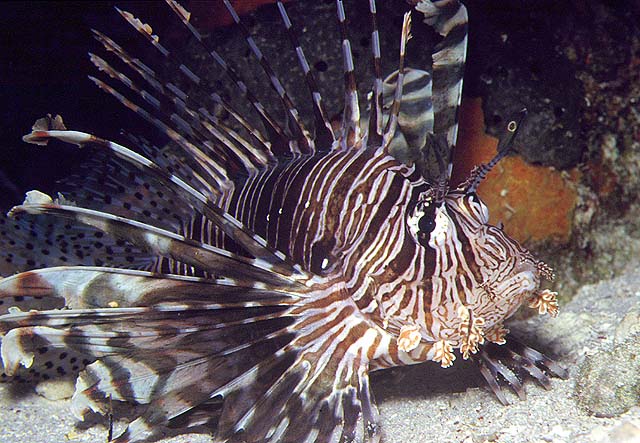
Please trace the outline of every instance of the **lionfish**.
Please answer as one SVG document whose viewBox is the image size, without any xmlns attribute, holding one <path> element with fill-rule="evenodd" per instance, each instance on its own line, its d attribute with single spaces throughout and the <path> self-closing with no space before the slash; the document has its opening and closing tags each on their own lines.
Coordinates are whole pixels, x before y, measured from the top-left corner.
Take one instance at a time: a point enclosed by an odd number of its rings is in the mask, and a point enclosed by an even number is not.
<svg viewBox="0 0 640 443">
<path fill-rule="evenodd" d="M 39 119 L 25 141 L 45 146 L 52 138 L 90 149 L 104 161 L 98 173 L 84 177 L 83 195 L 51 197 L 35 190 L 2 221 L 3 265 L 22 272 L 0 280 L 3 380 L 39 380 L 62 375 L 78 376 L 71 406 L 80 419 L 90 411 L 109 415 L 114 404 L 130 405 L 127 428 L 112 441 L 120 443 L 155 440 L 170 432 L 211 431 L 219 442 L 376 442 L 381 439 L 380 418 L 370 387 L 369 372 L 431 360 L 449 368 L 457 357 L 473 358 L 499 399 L 507 402 L 501 387 L 506 381 L 520 396 L 523 376 L 530 375 L 548 387 L 549 375 L 566 376 L 554 361 L 513 339 L 502 324 L 524 303 L 553 316 L 557 311 L 556 293 L 540 289 L 541 280 L 553 278 L 552 270 L 488 220 L 488 209 L 475 192 L 490 169 L 509 152 L 520 118 L 510 121 L 495 159 L 474 169 L 464 183 L 450 188 L 451 151 L 455 147 L 467 40 L 467 12 L 457 0 L 413 0 L 413 12 L 443 37 L 432 52 L 433 66 L 426 70 L 405 67 L 405 49 L 410 38 L 411 11 L 403 16 L 398 69 L 383 80 L 375 0 L 369 0 L 373 77 L 366 118 L 361 115 L 343 0 L 336 1 L 344 68 L 344 108 L 338 121 L 328 118 L 314 76 L 283 3 L 276 4 L 302 69 L 312 101 L 314 132 L 310 132 L 278 77 L 228 0 L 225 4 L 284 107 L 286 122 L 278 122 L 241 77 L 191 23 L 189 13 L 173 0 L 166 2 L 216 65 L 225 73 L 256 114 L 256 126 L 219 93 L 207 96 L 231 118 L 232 124 L 216 116 L 204 102 L 186 93 L 166 74 L 154 69 L 96 30 L 96 39 L 133 72 L 126 76 L 96 54 L 90 57 L 97 67 L 143 102 L 141 106 L 101 79 L 90 79 L 169 137 L 172 143 L 160 149 L 141 136 L 128 138 L 147 155 L 95 135 L 66 129 L 60 117 Z M 192 85 L 201 86 L 201 77 L 163 46 L 149 27 L 128 12 L 118 11 Z M 391 151 L 400 144 L 436 161 L 431 170 L 419 160 L 400 162 Z"/>
</svg>

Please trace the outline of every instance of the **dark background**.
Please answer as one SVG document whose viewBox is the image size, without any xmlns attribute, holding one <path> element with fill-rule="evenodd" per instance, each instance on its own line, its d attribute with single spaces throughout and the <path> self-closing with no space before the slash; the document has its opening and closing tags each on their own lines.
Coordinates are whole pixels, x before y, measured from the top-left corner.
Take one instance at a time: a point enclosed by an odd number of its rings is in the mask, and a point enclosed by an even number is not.
<svg viewBox="0 0 640 443">
<path fill-rule="evenodd" d="M 41 147 L 24 143 L 21 137 L 30 132 L 33 122 L 47 114 L 62 115 L 67 127 L 110 138 L 116 138 L 121 128 L 130 128 L 140 124 L 133 114 L 97 88 L 86 76 L 97 73 L 86 53 L 100 49 L 89 29 L 95 28 L 116 36 L 127 31 L 113 7 L 116 2 L 5 2 L 0 17 L 0 206 L 3 210 L 22 201 L 24 191 L 35 188 L 50 192 L 55 186 L 55 181 L 73 172 L 85 154 L 74 147 L 58 143 L 50 147 Z M 167 16 L 167 8 L 157 8 L 152 2 L 130 2 L 125 7 L 132 10 L 148 10 L 145 16 Z"/>
</svg>

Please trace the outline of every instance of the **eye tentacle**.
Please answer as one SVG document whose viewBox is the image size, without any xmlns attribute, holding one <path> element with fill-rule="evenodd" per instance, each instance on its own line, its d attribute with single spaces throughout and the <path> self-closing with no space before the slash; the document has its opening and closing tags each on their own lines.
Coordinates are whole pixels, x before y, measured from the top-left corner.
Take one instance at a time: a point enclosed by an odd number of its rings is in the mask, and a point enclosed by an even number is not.
<svg viewBox="0 0 640 443">
<path fill-rule="evenodd" d="M 512 151 L 515 138 L 527 114 L 527 109 L 523 108 L 515 117 L 514 119 L 510 119 L 506 126 L 500 139 L 497 153 L 492 160 L 485 164 L 482 164 L 473 169 L 469 177 L 460 187 L 467 193 L 475 193 L 480 184 L 497 163 L 501 161 L 506 155 Z"/>
</svg>

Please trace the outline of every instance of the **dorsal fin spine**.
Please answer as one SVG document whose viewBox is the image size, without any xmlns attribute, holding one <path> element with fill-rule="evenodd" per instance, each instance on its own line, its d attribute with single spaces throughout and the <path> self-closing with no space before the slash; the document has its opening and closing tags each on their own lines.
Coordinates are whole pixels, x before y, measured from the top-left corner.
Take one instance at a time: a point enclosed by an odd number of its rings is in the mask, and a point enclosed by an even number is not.
<svg viewBox="0 0 640 443">
<path fill-rule="evenodd" d="M 399 65 L 394 98 L 386 128 L 383 137 L 383 146 L 386 151 L 395 133 L 397 127 L 398 119 L 402 97 L 403 85 L 405 72 L 404 71 L 404 64 L 406 48 L 406 44 L 410 38 L 411 16 L 409 12 L 404 14 L 400 47 Z"/>
<path fill-rule="evenodd" d="M 183 8 L 174 0 L 165 0 L 175 14 L 208 54 L 223 70 L 227 76 L 235 85 L 241 93 L 248 101 L 258 114 L 266 130 L 271 146 L 273 152 L 280 155 L 287 155 L 292 153 L 290 145 L 291 140 L 287 137 L 281 127 L 272 116 L 268 113 L 252 91 L 246 85 L 242 79 L 231 66 L 229 66 L 216 50 L 210 45 L 190 22 L 183 12 Z"/>
<path fill-rule="evenodd" d="M 251 51 L 259 62 L 263 70 L 267 76 L 272 87 L 278 95 L 291 121 L 294 138 L 303 153 L 312 153 L 315 149 L 314 142 L 305 128 L 299 116 L 299 113 L 270 64 L 243 23 L 233 7 L 228 0 L 223 0 L 225 6 L 230 13 L 233 19 L 244 35 L 247 43 Z"/>
<path fill-rule="evenodd" d="M 347 148 L 347 144 L 354 145 L 360 140 L 360 114 L 356 80 L 355 77 L 353 55 L 351 49 L 351 43 L 348 37 L 345 11 L 343 1 L 341 0 L 336 0 L 337 11 L 341 40 L 341 44 L 343 56 L 345 87 L 345 100 L 343 112 L 342 132 L 340 138 L 340 143 L 343 148 Z M 351 136 L 353 136 L 353 143 L 350 143 Z"/>
<path fill-rule="evenodd" d="M 175 106 L 178 111 L 189 116 L 189 124 L 181 124 L 181 128 L 192 132 L 198 128 L 201 128 L 203 140 L 209 138 L 207 134 L 216 137 L 220 143 L 226 147 L 233 158 L 238 158 L 237 167 L 244 168 L 250 173 L 266 165 L 265 157 L 271 157 L 269 148 L 264 142 L 257 144 L 258 148 L 247 149 L 248 143 L 240 143 L 240 147 L 228 144 L 220 140 L 210 130 L 202 125 L 201 121 L 210 121 L 214 126 L 218 123 L 207 113 L 203 113 L 200 109 L 206 109 L 206 105 L 198 101 L 193 94 L 187 95 L 171 82 L 161 77 L 151 68 L 138 59 L 131 56 L 112 40 L 98 31 L 93 30 L 94 36 L 109 52 L 113 52 L 116 56 L 139 75 L 155 90 Z M 149 102 L 149 97 L 144 96 L 144 91 L 141 92 L 133 88 L 133 82 L 109 66 L 108 73 L 122 81 Z M 91 55 L 92 60 L 101 70 L 105 70 L 106 62 L 96 56 Z M 261 139 L 259 132 L 242 121 L 241 122 L 249 134 L 254 134 Z M 195 84 L 200 86 L 200 80 L 194 73 L 187 77 Z M 165 110 L 166 114 L 171 116 L 172 121 L 180 123 L 179 117 L 171 115 L 173 111 Z M 183 63 L 176 68 L 183 67 L 182 71 L 192 72 Z M 157 98 L 153 104 L 158 109 L 160 109 L 159 102 Z M 125 17 L 129 17 L 126 12 L 120 12 Z M 225 132 L 224 128 L 218 127 L 220 131 Z M 168 61 L 174 62 L 170 56 Z"/>
<path fill-rule="evenodd" d="M 185 121 L 183 117 L 177 114 L 156 98 L 140 88 L 128 77 L 112 68 L 108 63 L 98 56 L 90 54 L 91 60 L 100 70 L 105 72 L 110 76 L 119 80 L 153 106 L 157 112 L 164 116 L 165 121 L 171 122 L 175 127 L 174 132 L 181 134 L 193 144 L 207 147 L 210 154 L 216 158 L 221 165 L 230 160 L 238 168 L 244 168 L 249 174 L 257 172 L 258 168 L 264 166 L 263 162 L 255 156 L 255 149 L 247 150 L 244 145 L 233 142 L 223 133 L 224 129 L 218 128 L 215 121 L 208 123 L 202 114 L 188 107 L 181 97 L 177 96 L 171 87 L 157 91 L 180 110 L 184 116 L 188 118 L 189 122 Z M 169 125 L 165 122 L 160 126 L 160 120 L 150 122 L 165 132 Z M 139 109 L 135 111 L 149 122 L 150 112 L 142 113 Z M 124 60 L 129 56 L 123 52 L 119 56 Z M 217 145 L 210 143 L 212 136 Z M 224 146 L 227 150 L 221 150 L 219 145 Z M 107 88 L 107 92 L 113 91 Z M 120 96 L 115 96 L 118 100 Z"/>
<path fill-rule="evenodd" d="M 288 35 L 297 56 L 300 65 L 304 73 L 307 86 L 311 95 L 315 120 L 316 142 L 325 150 L 331 146 L 336 139 L 336 136 L 326 115 L 322 102 L 322 98 L 314 76 L 295 32 L 291 21 L 282 2 L 278 0 L 277 5 Z"/>
<path fill-rule="evenodd" d="M 451 178 L 453 151 L 457 142 L 459 111 L 462 95 L 464 67 L 466 58 L 467 42 L 467 27 L 468 17 L 466 7 L 456 0 L 442 0 L 436 1 L 422 0 L 417 3 L 416 9 L 424 14 L 425 22 L 431 26 L 444 38 L 436 47 L 433 57 L 433 94 L 434 116 L 434 134 L 445 133 L 450 150 L 448 159 L 447 174 L 447 180 Z"/>
<path fill-rule="evenodd" d="M 382 110 L 383 105 L 382 84 L 381 52 L 378 26 L 377 21 L 377 13 L 375 0 L 369 0 L 369 9 L 370 13 L 372 30 L 371 35 L 372 58 L 374 71 L 374 79 L 370 104 L 371 110 L 369 121 L 369 126 L 367 144 L 369 146 L 376 146 L 382 143 L 382 123 L 383 119 Z"/>
<path fill-rule="evenodd" d="M 217 184 L 217 188 L 222 194 L 233 185 L 222 171 L 226 170 L 213 159 L 207 156 L 183 136 L 144 109 L 129 100 L 109 85 L 98 79 L 89 75 L 89 79 L 93 81 L 98 87 L 109 93 L 121 102 L 125 106 L 130 109 L 163 132 L 171 139 L 182 147 L 187 152 L 193 155 L 195 160 L 211 175 L 212 182 Z"/>
</svg>

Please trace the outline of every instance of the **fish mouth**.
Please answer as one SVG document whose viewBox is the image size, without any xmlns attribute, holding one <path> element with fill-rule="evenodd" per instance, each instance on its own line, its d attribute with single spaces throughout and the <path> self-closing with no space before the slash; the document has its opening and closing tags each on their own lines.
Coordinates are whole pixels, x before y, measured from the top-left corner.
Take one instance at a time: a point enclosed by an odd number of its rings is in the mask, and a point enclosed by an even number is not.
<svg viewBox="0 0 640 443">
<path fill-rule="evenodd" d="M 540 282 L 540 278 L 535 268 L 527 267 L 515 273 L 509 278 L 504 281 L 495 288 L 496 293 L 503 294 L 502 300 L 509 305 L 504 311 L 504 320 L 515 313 L 515 311 L 539 289 Z"/>
</svg>

